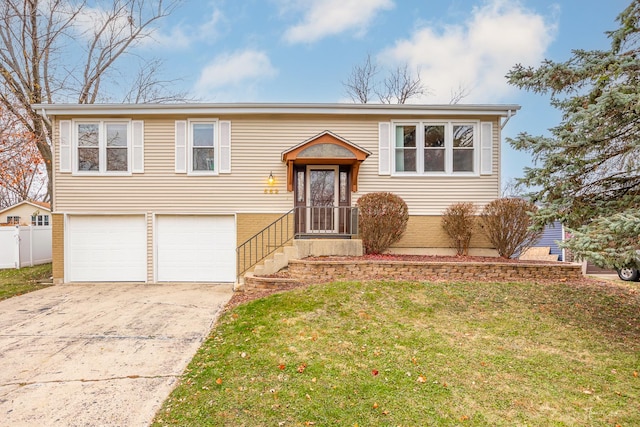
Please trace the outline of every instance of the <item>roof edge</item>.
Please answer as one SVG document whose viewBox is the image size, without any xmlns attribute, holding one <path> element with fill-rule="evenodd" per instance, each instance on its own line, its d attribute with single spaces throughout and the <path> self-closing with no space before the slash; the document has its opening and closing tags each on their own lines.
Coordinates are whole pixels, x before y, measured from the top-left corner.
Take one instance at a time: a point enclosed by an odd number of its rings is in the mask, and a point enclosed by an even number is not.
<svg viewBox="0 0 640 427">
<path fill-rule="evenodd" d="M 1 209 L 0 210 L 0 214 L 12 209 L 23 204 L 28 204 L 32 206 L 40 209 L 44 209 L 50 212 L 51 212 L 51 208 L 37 204 L 38 203 L 33 201 L 27 200 L 23 200 L 19 202 L 5 208 Z"/>
<path fill-rule="evenodd" d="M 189 103 L 181 104 L 34 104 L 33 108 L 43 116 L 70 115 L 78 116 L 102 114 L 134 114 L 143 115 L 196 114 L 340 114 L 352 115 L 373 114 L 387 115 L 434 114 L 463 115 L 492 115 L 505 116 L 514 115 L 521 107 L 515 104 L 362 104 L 328 103 Z"/>
</svg>

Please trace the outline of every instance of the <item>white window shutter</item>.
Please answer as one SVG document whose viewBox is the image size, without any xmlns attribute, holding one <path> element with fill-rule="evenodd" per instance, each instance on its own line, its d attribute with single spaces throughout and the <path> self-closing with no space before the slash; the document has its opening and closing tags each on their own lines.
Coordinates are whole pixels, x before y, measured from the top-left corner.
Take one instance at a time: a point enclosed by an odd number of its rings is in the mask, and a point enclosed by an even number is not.
<svg viewBox="0 0 640 427">
<path fill-rule="evenodd" d="M 481 175 L 489 175 L 493 173 L 493 122 L 482 122 L 481 125 L 480 140 L 481 138 Z"/>
<path fill-rule="evenodd" d="M 132 173 L 144 173 L 144 121 L 132 121 Z"/>
<path fill-rule="evenodd" d="M 391 157 L 390 153 L 391 137 L 391 123 L 385 122 L 381 122 L 379 125 L 379 175 L 390 175 L 391 173 L 390 165 Z"/>
<path fill-rule="evenodd" d="M 187 158 L 187 121 L 175 121 L 175 173 L 187 173 L 187 164 L 186 166 Z"/>
<path fill-rule="evenodd" d="M 220 131 L 220 160 L 219 169 L 220 173 L 231 173 L 231 121 L 219 121 Z"/>
<path fill-rule="evenodd" d="M 71 172 L 71 153 L 71 121 L 67 120 L 61 120 L 59 123 L 60 145 L 59 158 L 60 156 L 60 172 Z"/>
</svg>

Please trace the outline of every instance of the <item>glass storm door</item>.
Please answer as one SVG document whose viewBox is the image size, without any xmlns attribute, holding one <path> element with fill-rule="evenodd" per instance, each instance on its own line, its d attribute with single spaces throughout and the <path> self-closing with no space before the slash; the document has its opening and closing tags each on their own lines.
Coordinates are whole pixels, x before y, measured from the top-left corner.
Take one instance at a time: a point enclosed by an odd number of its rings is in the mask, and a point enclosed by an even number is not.
<svg viewBox="0 0 640 427">
<path fill-rule="evenodd" d="M 307 221 L 307 233 L 333 233 L 337 232 L 337 218 L 336 211 L 338 204 L 338 167 L 328 166 L 307 166 L 308 183 L 307 192 L 308 196 Z"/>
</svg>

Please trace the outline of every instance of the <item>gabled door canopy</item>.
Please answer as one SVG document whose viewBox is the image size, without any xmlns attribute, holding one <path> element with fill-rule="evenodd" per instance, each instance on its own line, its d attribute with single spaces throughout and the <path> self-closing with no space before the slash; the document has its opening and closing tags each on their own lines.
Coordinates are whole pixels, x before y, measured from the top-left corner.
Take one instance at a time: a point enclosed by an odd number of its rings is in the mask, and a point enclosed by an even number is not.
<svg viewBox="0 0 640 427">
<path fill-rule="evenodd" d="M 290 148 L 282 153 L 282 161 L 286 163 L 287 167 L 287 191 L 293 191 L 294 165 L 352 165 L 351 187 L 351 191 L 357 191 L 358 173 L 360 164 L 372 153 L 329 131 L 325 131 Z"/>
</svg>

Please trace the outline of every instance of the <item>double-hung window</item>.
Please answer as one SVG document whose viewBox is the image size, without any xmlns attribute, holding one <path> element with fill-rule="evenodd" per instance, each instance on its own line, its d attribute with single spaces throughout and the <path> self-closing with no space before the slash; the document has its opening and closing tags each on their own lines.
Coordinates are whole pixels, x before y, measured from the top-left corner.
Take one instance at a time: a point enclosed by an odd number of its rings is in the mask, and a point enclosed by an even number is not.
<svg viewBox="0 0 640 427">
<path fill-rule="evenodd" d="M 401 172 L 417 172 L 417 142 L 416 125 L 397 125 L 395 129 L 395 147 L 396 171 Z"/>
<path fill-rule="evenodd" d="M 453 149 L 452 169 L 454 173 L 459 172 L 474 172 L 474 164 L 475 136 L 474 125 L 464 124 L 453 124 L 452 127 Z"/>
<path fill-rule="evenodd" d="M 394 165 L 393 174 L 400 175 L 478 175 L 479 140 L 478 131 L 478 123 L 473 122 L 431 121 L 422 121 L 418 122 L 394 122 L 392 135 L 394 148 L 392 165 Z"/>
<path fill-rule="evenodd" d="M 231 122 L 210 118 L 195 118 L 197 119 L 179 120 L 175 122 L 175 172 L 191 175 L 215 175 L 231 173 Z"/>
<path fill-rule="evenodd" d="M 75 122 L 75 171 L 82 173 L 103 173 L 126 174 L 131 172 L 131 126 L 129 121 L 117 120 L 112 121 L 102 120 L 82 121 Z"/>
<path fill-rule="evenodd" d="M 216 150 L 217 146 L 216 129 L 216 122 L 212 122 L 190 121 L 189 136 L 190 172 L 200 173 L 218 173 L 217 166 L 217 155 Z"/>
</svg>

